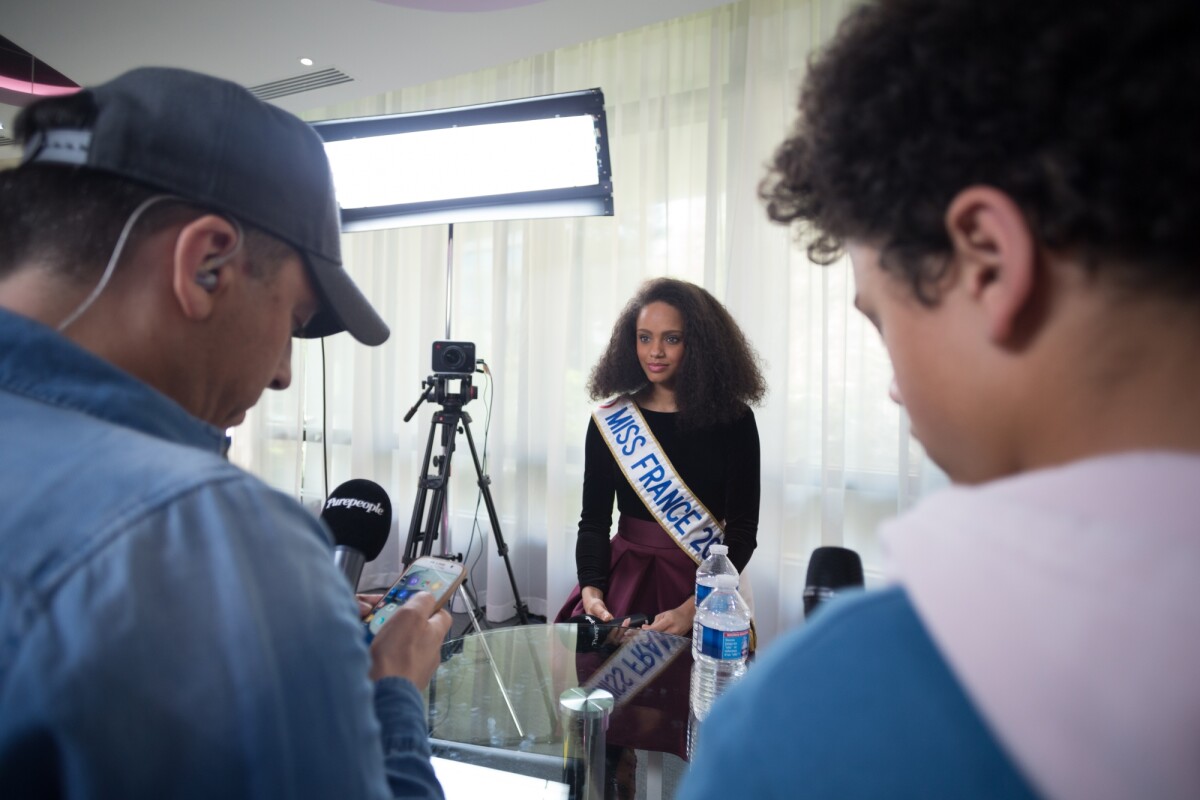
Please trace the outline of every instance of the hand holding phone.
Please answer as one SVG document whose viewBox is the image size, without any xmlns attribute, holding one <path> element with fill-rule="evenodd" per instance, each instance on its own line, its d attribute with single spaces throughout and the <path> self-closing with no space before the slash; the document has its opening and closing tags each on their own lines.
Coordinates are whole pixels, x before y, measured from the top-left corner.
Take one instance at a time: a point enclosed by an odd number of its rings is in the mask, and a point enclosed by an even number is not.
<svg viewBox="0 0 1200 800">
<path fill-rule="evenodd" d="M 435 610 L 435 597 L 427 592 L 418 592 L 395 610 L 387 624 L 382 626 L 370 645 L 371 666 L 369 676 L 372 681 L 393 677 L 406 678 L 420 690 L 425 690 L 441 662 L 442 645 L 451 625 L 451 616 L 445 609 Z"/>
<path fill-rule="evenodd" d="M 465 578 L 465 568 L 461 562 L 423 555 L 412 562 L 401 577 L 381 599 L 364 619 L 367 642 L 371 641 L 390 617 L 414 594 L 423 591 L 434 595 L 435 603 L 431 615 L 444 606 Z"/>
</svg>

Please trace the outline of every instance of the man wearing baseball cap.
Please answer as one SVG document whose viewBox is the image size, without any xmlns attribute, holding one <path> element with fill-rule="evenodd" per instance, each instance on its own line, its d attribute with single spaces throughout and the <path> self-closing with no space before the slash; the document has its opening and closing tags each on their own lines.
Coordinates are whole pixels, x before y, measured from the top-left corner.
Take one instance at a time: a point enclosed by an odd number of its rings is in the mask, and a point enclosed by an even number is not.
<svg viewBox="0 0 1200 800">
<path fill-rule="evenodd" d="M 223 459 L 224 429 L 239 423 L 265 387 L 284 388 L 290 383 L 290 338 L 324 336 L 345 330 L 367 346 L 384 342 L 388 329 L 342 268 L 336 200 L 321 142 L 307 124 L 226 81 L 178 69 L 134 69 L 102 86 L 33 104 L 16 121 L 23 163 L 0 174 L 0 659 L 0 795 L 7 797 L 438 797 L 420 693 L 436 668 L 450 617 L 420 595 L 366 647 L 354 602 L 332 560 L 329 535 L 312 513 Z"/>
</svg>

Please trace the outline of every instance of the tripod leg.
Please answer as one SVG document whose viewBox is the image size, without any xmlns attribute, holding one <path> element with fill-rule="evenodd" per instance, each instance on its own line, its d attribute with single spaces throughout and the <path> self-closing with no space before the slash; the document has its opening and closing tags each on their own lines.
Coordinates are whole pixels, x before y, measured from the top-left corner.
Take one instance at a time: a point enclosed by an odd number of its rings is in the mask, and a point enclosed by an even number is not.
<svg viewBox="0 0 1200 800">
<path fill-rule="evenodd" d="M 451 456 L 454 450 L 454 434 L 457 428 L 459 414 L 442 411 L 434 414 L 431 420 L 418 488 L 417 498 L 414 504 L 404 556 L 404 566 L 411 564 L 417 557 L 430 555 L 445 505 L 446 489 L 450 473 Z M 442 429 L 442 450 L 436 475 L 431 475 L 429 471 L 432 455 L 434 436 L 440 425 Z M 421 528 L 421 520 L 428 506 L 428 514 L 425 518 L 425 528 Z"/>
<path fill-rule="evenodd" d="M 470 416 L 464 413 L 463 429 L 466 435 L 479 481 L 479 485 L 484 498 L 498 551 L 504 559 L 512 589 L 519 620 L 524 626 L 530 622 L 526 605 L 521 600 L 508 554 L 508 549 L 502 535 L 498 518 L 490 491 L 490 478 L 483 473 L 469 424 Z M 556 734 L 561 723 L 550 699 L 546 694 L 541 693 L 547 705 L 548 718 L 554 721 Z M 539 685 L 547 685 L 541 667 L 540 660 L 531 652 L 531 663 L 539 678 Z"/>
<path fill-rule="evenodd" d="M 473 591 L 469 579 L 465 578 L 460 587 L 464 590 L 460 594 L 466 602 L 467 606 L 466 611 L 471 617 L 472 624 L 476 632 L 480 632 L 479 620 L 484 617 L 484 612 L 479 605 L 477 597 Z M 464 557 L 463 561 L 464 567 L 470 574 Z"/>
<path fill-rule="evenodd" d="M 403 557 L 403 564 L 406 568 L 418 555 L 422 540 L 428 536 L 422 533 L 420 526 L 426 503 L 426 493 L 430 485 L 428 474 L 431 459 L 434 436 L 437 426 L 437 415 L 432 419 L 421 469 L 421 476 L 418 481 L 418 490 L 410 522 L 409 530 Z"/>
<path fill-rule="evenodd" d="M 474 615 L 472 615 L 472 621 L 477 635 L 476 639 L 480 643 L 484 650 L 505 703 L 516 727 L 519 736 L 523 739 L 525 734 L 518 718 L 495 660 L 489 647 L 487 637 L 483 634 Z M 465 602 L 469 602 L 469 598 L 463 586 L 460 583 L 459 590 Z"/>
<path fill-rule="evenodd" d="M 469 424 L 470 416 L 463 412 L 463 430 L 466 435 L 478 479 L 478 483 L 485 502 L 498 554 L 503 558 L 513 593 L 516 610 L 521 624 L 529 624 L 528 611 L 526 605 L 522 602 L 508 554 L 508 548 L 502 536 L 498 517 L 490 490 L 490 478 L 483 472 Z"/>
<path fill-rule="evenodd" d="M 433 424 L 442 426 L 442 453 L 439 460 L 437 477 L 427 476 L 426 483 L 433 489 L 425 529 L 425 536 L 421 555 L 431 555 L 433 542 L 437 537 L 437 533 L 446 509 L 446 500 L 451 469 L 452 457 L 455 447 L 455 436 L 460 414 L 444 410 L 434 414 Z M 448 543 L 448 538 L 442 543 L 445 547 Z"/>
</svg>

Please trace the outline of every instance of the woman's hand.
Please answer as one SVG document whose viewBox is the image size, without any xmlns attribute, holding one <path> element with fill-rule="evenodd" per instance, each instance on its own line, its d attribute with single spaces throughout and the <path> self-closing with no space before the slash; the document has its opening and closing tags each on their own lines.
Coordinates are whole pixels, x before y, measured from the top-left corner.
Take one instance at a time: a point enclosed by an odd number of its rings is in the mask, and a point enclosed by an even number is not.
<svg viewBox="0 0 1200 800">
<path fill-rule="evenodd" d="M 644 627 L 643 630 L 652 630 L 679 636 L 691 636 L 695 614 L 695 599 L 693 595 L 677 608 L 658 613 L 652 622 Z"/>
<path fill-rule="evenodd" d="M 581 589 L 583 611 L 586 613 L 597 618 L 602 622 L 606 622 L 610 621 L 614 618 L 612 613 L 608 609 L 604 602 L 604 593 L 596 587 L 588 586 Z"/>
</svg>

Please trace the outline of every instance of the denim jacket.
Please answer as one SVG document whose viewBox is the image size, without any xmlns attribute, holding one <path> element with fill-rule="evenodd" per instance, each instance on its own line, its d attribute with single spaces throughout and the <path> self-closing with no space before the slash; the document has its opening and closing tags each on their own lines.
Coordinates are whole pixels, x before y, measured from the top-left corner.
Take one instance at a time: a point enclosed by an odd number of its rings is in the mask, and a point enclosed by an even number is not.
<svg viewBox="0 0 1200 800">
<path fill-rule="evenodd" d="M 332 560 L 330 536 L 318 519 L 294 501 L 224 460 L 224 433 L 191 416 L 173 401 L 38 323 L 0 309 L 0 797 L 157 798 L 442 797 L 432 769 L 421 695 L 402 678 L 368 681 L 369 657 L 352 595 Z"/>
</svg>

